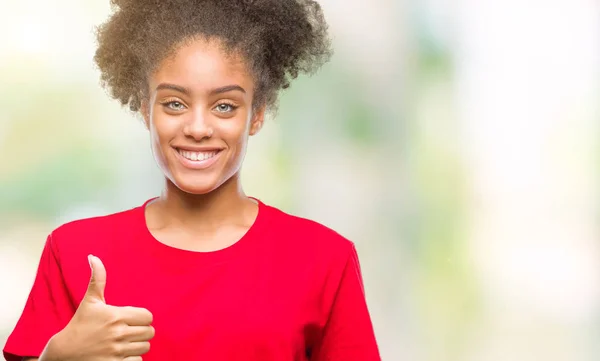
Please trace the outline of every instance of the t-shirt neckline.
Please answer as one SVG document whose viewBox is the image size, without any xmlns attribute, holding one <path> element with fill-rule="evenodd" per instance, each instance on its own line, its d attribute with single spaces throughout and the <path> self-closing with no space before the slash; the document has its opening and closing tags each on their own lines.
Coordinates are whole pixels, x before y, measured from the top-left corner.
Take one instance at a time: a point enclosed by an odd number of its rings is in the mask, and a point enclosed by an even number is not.
<svg viewBox="0 0 600 361">
<path fill-rule="evenodd" d="M 258 242 L 261 231 L 267 222 L 268 214 L 268 206 L 258 199 L 253 197 L 249 197 L 257 202 L 258 206 L 258 213 L 253 223 L 243 236 L 233 244 L 219 250 L 211 251 L 195 251 L 187 250 L 171 246 L 164 243 L 155 238 L 148 228 L 145 212 L 147 205 L 160 197 L 154 197 L 146 201 L 142 206 L 138 207 L 137 212 L 138 224 L 141 224 L 141 234 L 142 248 L 166 261 L 181 262 L 186 262 L 186 260 L 195 261 L 201 260 L 205 262 L 216 262 L 223 261 L 243 252 L 249 247 Z"/>
</svg>

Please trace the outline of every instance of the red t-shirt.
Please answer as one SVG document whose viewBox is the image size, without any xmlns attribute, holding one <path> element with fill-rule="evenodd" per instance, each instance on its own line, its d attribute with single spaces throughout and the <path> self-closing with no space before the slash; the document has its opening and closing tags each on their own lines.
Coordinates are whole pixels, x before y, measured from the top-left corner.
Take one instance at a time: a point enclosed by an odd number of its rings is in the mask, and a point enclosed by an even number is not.
<svg viewBox="0 0 600 361">
<path fill-rule="evenodd" d="M 353 244 L 335 232 L 315 222 L 289 215 L 259 201 L 259 216 L 244 237 L 230 247 L 214 252 L 192 252 L 170 247 L 156 240 L 146 226 L 144 209 L 146 205 L 112 215 L 76 221 L 62 226 L 51 233 L 45 245 L 34 284 L 23 312 L 4 349 L 5 360 L 16 361 L 25 356 L 39 357 L 49 338 L 66 326 L 84 296 L 90 276 L 87 254 L 98 256 L 104 263 L 107 273 L 105 296 L 107 303 L 116 306 L 144 307 L 151 311 L 156 332 L 144 361 L 177 361 L 200 360 L 223 361 L 298 361 L 302 360 L 337 361 L 362 361 L 381 360 L 366 303 L 357 254 Z"/>
</svg>

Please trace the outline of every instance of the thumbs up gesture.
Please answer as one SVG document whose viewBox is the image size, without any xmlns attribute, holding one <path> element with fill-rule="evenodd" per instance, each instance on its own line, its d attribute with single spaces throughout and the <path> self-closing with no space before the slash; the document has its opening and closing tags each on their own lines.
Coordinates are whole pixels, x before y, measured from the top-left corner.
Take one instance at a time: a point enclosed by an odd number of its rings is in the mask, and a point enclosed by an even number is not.
<svg viewBox="0 0 600 361">
<path fill-rule="evenodd" d="M 72 319 L 66 327 L 54 337 L 56 355 L 47 355 L 41 359 L 68 361 L 112 361 L 116 360 L 133 361 L 142 361 L 141 356 L 149 351 L 150 346 L 149 341 L 154 337 L 154 330 L 151 325 L 153 316 L 147 309 L 132 307 L 118 307 L 107 305 L 104 296 L 104 291 L 106 284 L 106 271 L 100 259 L 94 256 L 88 256 L 91 269 L 91 278 L 85 295 Z M 52 351 L 48 349 L 44 353 Z"/>
</svg>

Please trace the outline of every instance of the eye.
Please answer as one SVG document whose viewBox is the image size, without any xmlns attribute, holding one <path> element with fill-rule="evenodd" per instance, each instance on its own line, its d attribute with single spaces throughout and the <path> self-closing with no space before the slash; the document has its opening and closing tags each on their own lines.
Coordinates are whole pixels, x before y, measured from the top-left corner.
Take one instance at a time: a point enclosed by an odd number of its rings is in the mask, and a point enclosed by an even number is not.
<svg viewBox="0 0 600 361">
<path fill-rule="evenodd" d="M 172 101 L 162 104 L 171 110 L 179 111 L 185 109 L 185 107 L 181 102 L 177 101 Z"/>
<path fill-rule="evenodd" d="M 222 104 L 218 104 L 215 108 L 216 111 L 222 113 L 226 113 L 233 112 L 237 107 L 231 104 L 227 103 L 220 103 Z"/>
</svg>

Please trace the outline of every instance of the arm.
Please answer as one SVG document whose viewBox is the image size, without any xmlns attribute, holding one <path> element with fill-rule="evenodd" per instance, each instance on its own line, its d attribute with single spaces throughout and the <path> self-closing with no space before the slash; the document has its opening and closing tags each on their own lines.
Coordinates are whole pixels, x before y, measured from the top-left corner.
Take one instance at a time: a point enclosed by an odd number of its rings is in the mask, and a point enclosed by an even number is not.
<svg viewBox="0 0 600 361">
<path fill-rule="evenodd" d="M 57 356 L 56 352 L 55 351 L 56 347 L 53 347 L 53 339 L 57 336 L 55 335 L 50 339 L 39 357 L 24 357 L 23 356 L 22 361 L 54 361 L 59 360 L 63 357 L 61 356 Z M 54 351 L 48 351 L 51 347 Z M 54 354 L 51 356 L 47 355 L 49 354 Z"/>
<path fill-rule="evenodd" d="M 91 267 L 91 275 L 87 290 L 77 309 L 75 310 L 62 276 L 56 251 L 49 236 L 43 252 L 35 282 L 23 312 L 4 349 L 4 356 L 7 361 L 35 360 L 40 361 L 93 360 L 112 360 L 133 357 L 137 358 L 149 351 L 149 340 L 153 338 L 152 315 L 148 310 L 134 307 L 116 307 L 105 304 L 104 292 L 106 283 L 106 271 L 100 259 L 90 255 L 88 259 Z"/>
<path fill-rule="evenodd" d="M 314 360 L 319 361 L 377 361 L 381 360 L 370 317 L 366 302 L 358 257 L 354 246 L 352 246 L 331 308 L 329 318 L 315 350 Z"/>
<path fill-rule="evenodd" d="M 70 320 L 75 311 L 62 275 L 56 244 L 50 235 L 47 239 L 42 252 L 35 279 L 22 313 L 4 348 L 4 357 L 9 361 L 20 361 L 28 359 L 36 360 L 46 346 L 51 337 L 63 329 Z"/>
</svg>

